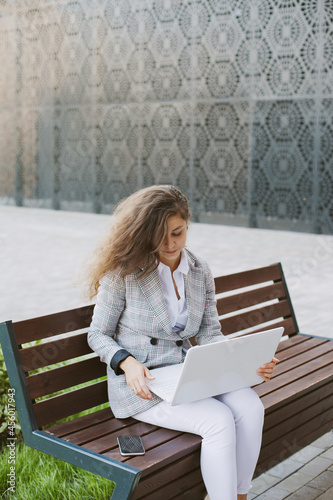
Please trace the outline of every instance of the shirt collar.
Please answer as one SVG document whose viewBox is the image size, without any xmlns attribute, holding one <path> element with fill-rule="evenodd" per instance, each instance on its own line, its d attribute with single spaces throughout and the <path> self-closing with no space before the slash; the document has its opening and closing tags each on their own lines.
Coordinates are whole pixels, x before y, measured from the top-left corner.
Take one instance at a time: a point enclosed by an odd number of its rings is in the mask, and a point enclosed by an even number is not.
<svg viewBox="0 0 333 500">
<path fill-rule="evenodd" d="M 185 275 L 187 275 L 189 270 L 189 266 L 187 257 L 184 248 L 181 253 L 181 259 L 179 265 L 175 271 L 176 272 L 177 271 Z M 167 266 L 161 262 L 160 262 L 158 266 L 158 271 L 160 275 L 161 275 L 168 266 Z"/>
</svg>

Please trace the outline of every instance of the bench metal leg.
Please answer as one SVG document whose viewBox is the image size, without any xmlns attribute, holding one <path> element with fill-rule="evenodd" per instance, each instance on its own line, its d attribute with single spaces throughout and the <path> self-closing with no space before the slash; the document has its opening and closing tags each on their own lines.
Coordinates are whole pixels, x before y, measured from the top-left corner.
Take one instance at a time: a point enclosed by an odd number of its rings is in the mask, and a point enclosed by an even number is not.
<svg viewBox="0 0 333 500">
<path fill-rule="evenodd" d="M 34 414 L 18 347 L 16 341 L 14 330 L 11 322 L 0 323 L 0 339 L 10 383 L 15 392 L 15 402 L 24 438 L 25 444 L 31 447 L 115 482 L 116 484 L 111 500 L 131 500 L 141 475 L 141 470 L 94 452 L 46 433 L 38 429 Z"/>
<path fill-rule="evenodd" d="M 121 484 L 116 484 L 115 488 L 113 492 L 110 500 L 131 500 L 133 497 L 139 479 L 136 479 L 138 480 L 131 484 L 122 482 Z"/>
</svg>

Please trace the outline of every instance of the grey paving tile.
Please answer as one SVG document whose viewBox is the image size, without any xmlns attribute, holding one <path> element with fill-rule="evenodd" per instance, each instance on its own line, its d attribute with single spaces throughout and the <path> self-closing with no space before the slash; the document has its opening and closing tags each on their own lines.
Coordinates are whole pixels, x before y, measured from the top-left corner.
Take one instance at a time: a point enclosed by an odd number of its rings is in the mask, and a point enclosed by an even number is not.
<svg viewBox="0 0 333 500">
<path fill-rule="evenodd" d="M 318 475 L 328 468 L 333 465 L 333 461 L 329 459 L 320 456 L 315 458 L 302 467 L 303 468 L 299 471 L 303 474 L 306 474 L 311 476 L 314 477 Z"/>
<path fill-rule="evenodd" d="M 327 490 L 332 487 L 333 487 L 333 471 L 326 470 L 320 474 L 307 484 L 311 487 L 326 491 Z"/>
<path fill-rule="evenodd" d="M 289 492 L 290 493 L 292 493 L 296 491 L 306 484 L 310 482 L 313 478 L 313 476 L 308 475 L 300 473 L 301 472 L 297 472 L 282 481 L 278 484 L 278 487 Z"/>
<path fill-rule="evenodd" d="M 294 459 L 288 458 L 279 464 L 275 466 L 269 470 L 269 474 L 277 477 L 283 479 L 289 476 L 294 472 L 301 468 L 302 468 L 302 463 L 292 460 Z"/>
<path fill-rule="evenodd" d="M 303 464 L 301 462 L 297 462 L 291 459 L 292 458 L 287 458 L 287 459 L 268 470 L 269 475 L 278 477 L 281 479 L 283 479 L 289 476 L 294 472 L 295 472 L 299 469 L 302 468 Z"/>
<path fill-rule="evenodd" d="M 333 445 L 332 447 L 328 449 L 323 453 L 322 454 L 321 456 L 325 458 L 327 458 L 333 460 Z"/>
<path fill-rule="evenodd" d="M 273 476 L 268 473 L 263 473 L 263 474 L 252 481 L 252 484 L 251 493 L 255 493 L 258 495 L 264 492 L 276 484 L 280 481 L 280 477 Z"/>
<path fill-rule="evenodd" d="M 317 447 L 322 448 L 326 450 L 331 447 L 333 446 L 333 432 L 328 432 L 330 433 L 327 433 L 323 436 L 319 438 L 315 441 L 311 443 L 311 445 Z"/>
<path fill-rule="evenodd" d="M 282 500 L 288 497 L 289 493 L 285 490 L 280 489 L 278 485 L 256 497 L 256 500 Z"/>
<path fill-rule="evenodd" d="M 309 445 L 292 455 L 291 459 L 295 461 L 298 461 L 304 464 L 305 464 L 317 456 L 323 453 L 323 449 L 312 445 Z"/>
<path fill-rule="evenodd" d="M 322 491 L 305 485 L 301 488 L 287 497 L 288 500 L 313 500 L 318 499 L 319 496 L 322 495 Z"/>
<path fill-rule="evenodd" d="M 320 496 L 319 496 L 317 500 L 332 500 L 333 496 L 333 487 L 331 488 L 325 492 Z"/>
</svg>

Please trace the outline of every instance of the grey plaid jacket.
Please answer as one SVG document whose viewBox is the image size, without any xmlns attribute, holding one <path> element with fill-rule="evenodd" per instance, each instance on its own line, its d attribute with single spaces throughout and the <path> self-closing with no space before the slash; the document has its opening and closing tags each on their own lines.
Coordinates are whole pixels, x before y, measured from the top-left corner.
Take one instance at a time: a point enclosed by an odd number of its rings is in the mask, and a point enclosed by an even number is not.
<svg viewBox="0 0 333 500">
<path fill-rule="evenodd" d="M 184 362 L 186 352 L 191 346 L 189 338 L 195 336 L 198 345 L 220 341 L 222 335 L 216 307 L 214 278 L 206 262 L 186 249 L 189 266 L 189 271 L 185 278 L 185 290 L 188 309 L 188 320 L 185 330 L 179 333 L 173 332 L 163 293 L 158 271 L 156 270 L 147 276 L 140 277 L 140 271 L 129 275 L 122 279 L 119 274 L 107 273 L 101 280 L 93 316 L 88 335 L 88 342 L 90 346 L 107 365 L 108 387 L 108 395 L 111 408 L 116 418 L 125 418 L 148 409 L 162 400 L 154 394 L 152 400 L 144 400 L 134 394 L 127 385 L 125 375 L 116 375 L 110 364 L 112 357 L 121 349 L 126 349 L 140 362 L 149 368 Z M 176 344 L 179 339 L 183 341 L 182 345 Z"/>
</svg>

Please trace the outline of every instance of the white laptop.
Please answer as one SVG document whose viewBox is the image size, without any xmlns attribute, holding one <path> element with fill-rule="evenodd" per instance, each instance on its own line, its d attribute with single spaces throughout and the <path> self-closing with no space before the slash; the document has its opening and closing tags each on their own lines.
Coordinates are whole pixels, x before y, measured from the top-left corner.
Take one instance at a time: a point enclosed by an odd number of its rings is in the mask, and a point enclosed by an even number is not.
<svg viewBox="0 0 333 500">
<path fill-rule="evenodd" d="M 271 361 L 283 334 L 284 328 L 279 327 L 268 330 L 229 339 L 225 336 L 221 342 L 192 347 L 187 351 L 184 363 L 153 369 L 149 370 L 155 379 L 151 381 L 146 379 L 147 385 L 151 391 L 172 405 L 186 403 L 221 394 L 242 388 L 253 386 L 264 381 L 256 372 L 260 366 Z"/>
</svg>

